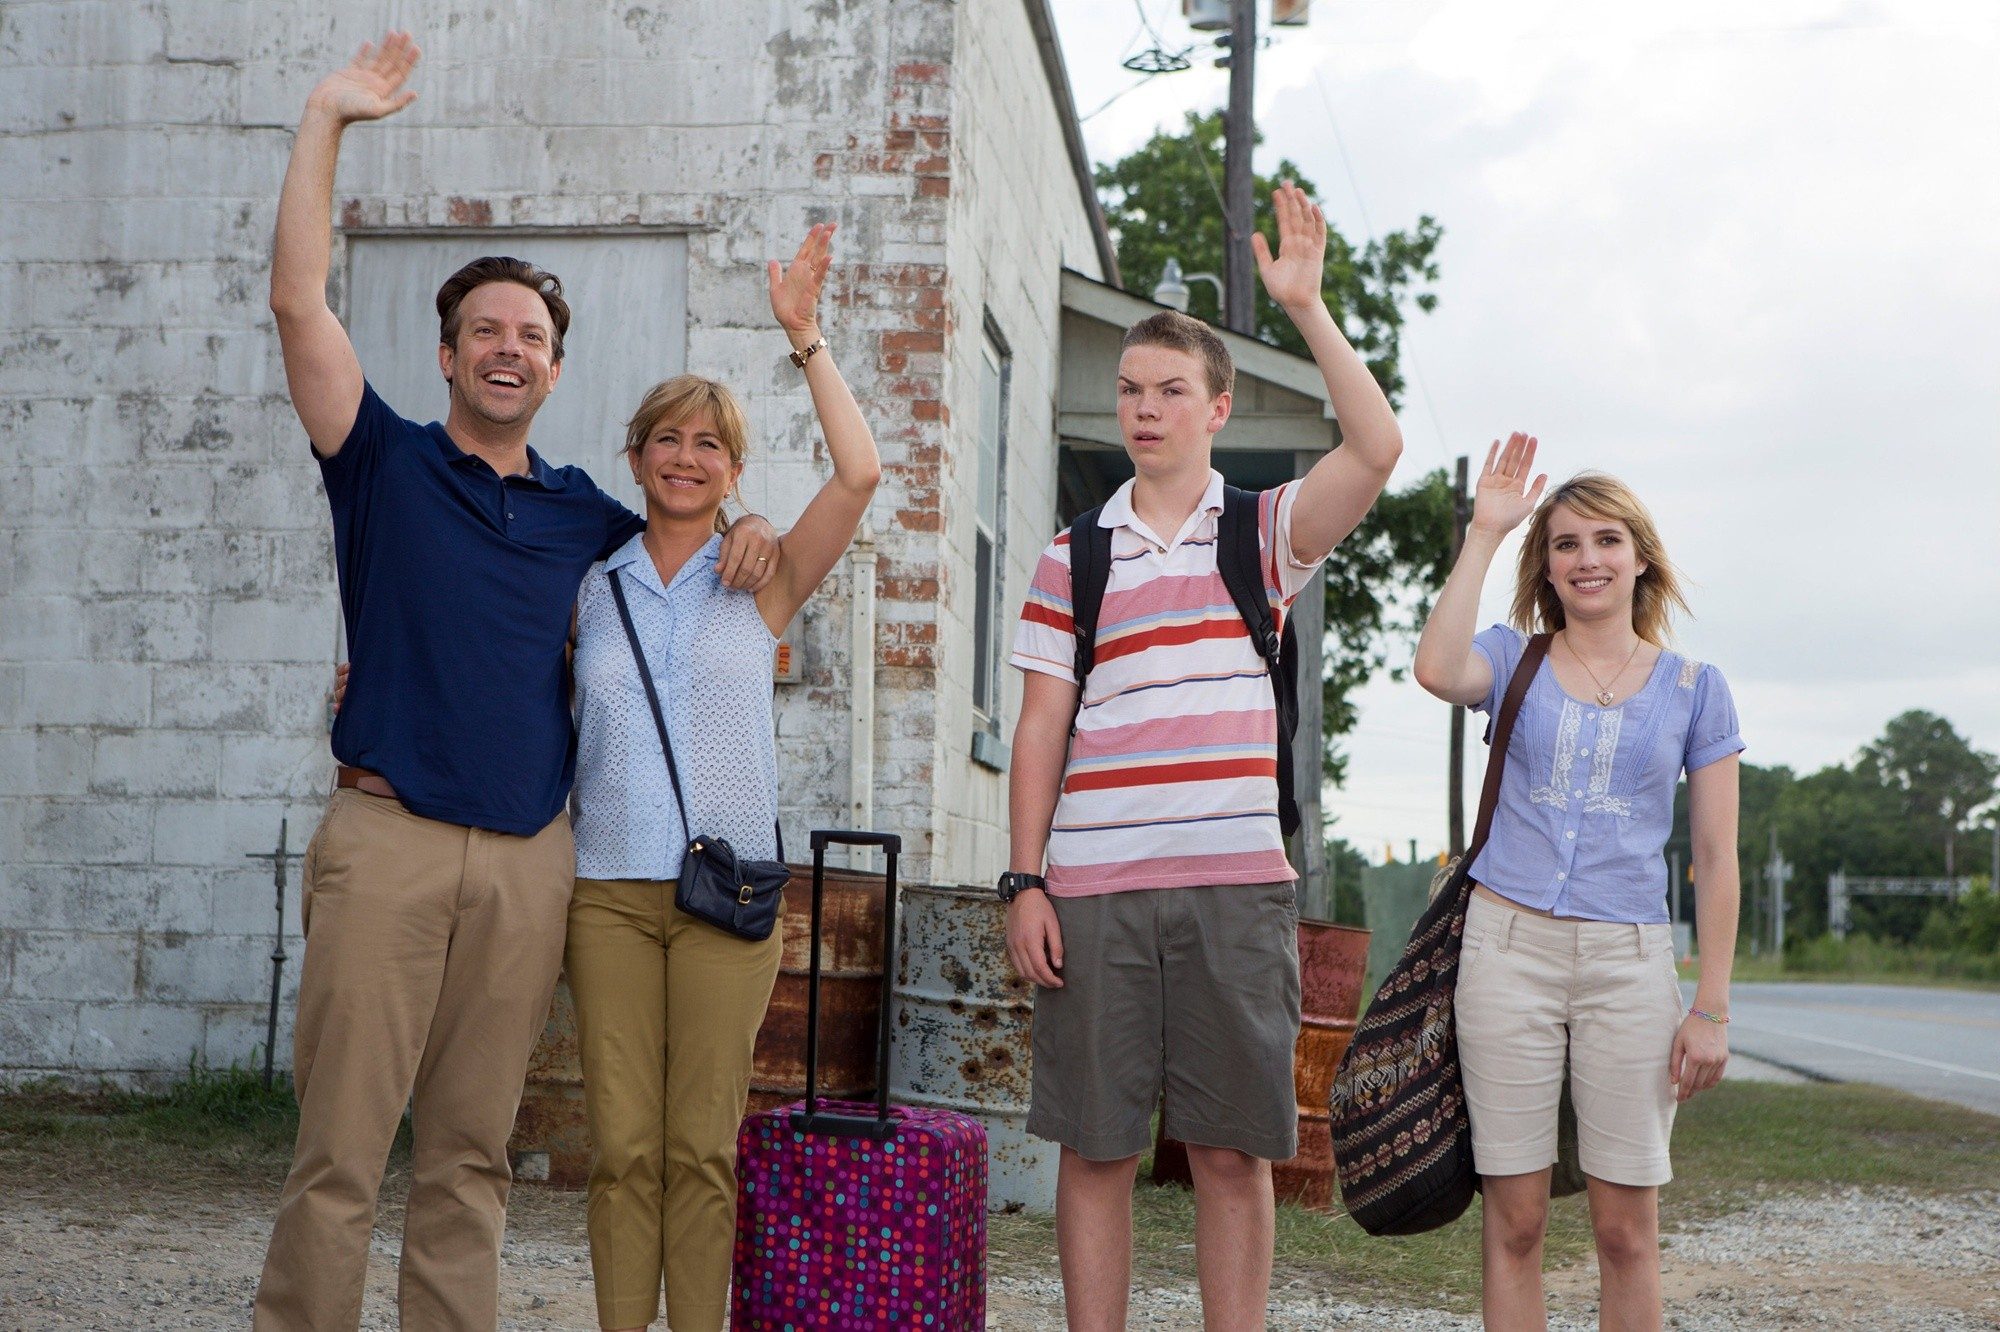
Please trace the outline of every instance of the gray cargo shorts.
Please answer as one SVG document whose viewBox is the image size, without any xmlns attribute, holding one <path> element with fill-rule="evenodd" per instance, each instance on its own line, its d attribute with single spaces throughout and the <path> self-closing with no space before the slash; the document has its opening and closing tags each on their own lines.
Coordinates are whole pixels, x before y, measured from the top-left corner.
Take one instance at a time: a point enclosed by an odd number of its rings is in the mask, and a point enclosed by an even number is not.
<svg viewBox="0 0 2000 1332">
<path fill-rule="evenodd" d="M 1265 1160 L 1288 1160 L 1297 1152 L 1297 1112 L 1292 1068 L 1301 1002 L 1297 944 L 1298 906 L 1293 882 L 1132 890 L 1087 897 L 1051 898 L 1061 928 L 1064 958 L 1062 988 L 1037 990 L 1033 1029 L 1032 1095 L 1027 1130 L 1094 1160 L 1116 1160 L 1140 1154 L 1152 1144 L 1152 1115 L 1164 1096 L 1163 1127 L 1167 1136 L 1192 1144 L 1231 1148 Z"/>
</svg>

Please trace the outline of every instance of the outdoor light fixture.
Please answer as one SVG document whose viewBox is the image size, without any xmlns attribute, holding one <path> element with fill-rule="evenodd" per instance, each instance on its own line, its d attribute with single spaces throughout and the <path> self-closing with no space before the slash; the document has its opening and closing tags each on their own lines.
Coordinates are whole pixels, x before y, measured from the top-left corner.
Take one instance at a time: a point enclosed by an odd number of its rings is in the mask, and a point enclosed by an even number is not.
<svg viewBox="0 0 2000 1332">
<path fill-rule="evenodd" d="M 1159 281 L 1152 290 L 1152 299 L 1157 303 L 1184 313 L 1189 309 L 1190 282 L 1205 281 L 1215 286 L 1218 310 L 1223 306 L 1223 287 L 1220 277 L 1210 273 L 1184 274 L 1177 259 L 1170 257 L 1165 261 Z"/>
</svg>

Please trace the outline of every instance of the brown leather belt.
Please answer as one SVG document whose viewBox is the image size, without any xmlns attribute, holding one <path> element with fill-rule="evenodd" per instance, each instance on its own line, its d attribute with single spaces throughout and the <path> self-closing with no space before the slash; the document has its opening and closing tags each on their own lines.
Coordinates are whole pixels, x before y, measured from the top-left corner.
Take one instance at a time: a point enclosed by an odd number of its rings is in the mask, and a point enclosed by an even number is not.
<svg viewBox="0 0 2000 1332">
<path fill-rule="evenodd" d="M 399 799 L 394 788 L 384 777 L 368 769 L 339 765 L 336 770 L 336 786 L 340 788 L 356 789 L 368 794 L 394 799 Z"/>
</svg>

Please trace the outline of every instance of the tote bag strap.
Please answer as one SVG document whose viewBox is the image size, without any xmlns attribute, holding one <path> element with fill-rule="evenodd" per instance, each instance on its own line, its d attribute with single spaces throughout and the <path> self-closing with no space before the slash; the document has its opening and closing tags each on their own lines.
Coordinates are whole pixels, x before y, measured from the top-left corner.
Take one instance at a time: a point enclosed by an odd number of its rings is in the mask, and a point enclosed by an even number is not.
<svg viewBox="0 0 2000 1332">
<path fill-rule="evenodd" d="M 696 836 L 689 821 L 675 762 L 657 693 L 621 584 L 618 571 L 610 571 L 607 578 L 656 726 L 685 833 L 691 839 Z M 781 825 L 774 819 L 774 831 L 777 859 L 781 862 L 785 860 Z"/>
<path fill-rule="evenodd" d="M 1530 638 L 1510 681 L 1496 719 L 1473 837 L 1461 862 L 1468 870 L 1487 842 L 1496 809 L 1511 735 L 1527 690 L 1548 652 L 1553 636 L 1543 632 Z"/>
</svg>

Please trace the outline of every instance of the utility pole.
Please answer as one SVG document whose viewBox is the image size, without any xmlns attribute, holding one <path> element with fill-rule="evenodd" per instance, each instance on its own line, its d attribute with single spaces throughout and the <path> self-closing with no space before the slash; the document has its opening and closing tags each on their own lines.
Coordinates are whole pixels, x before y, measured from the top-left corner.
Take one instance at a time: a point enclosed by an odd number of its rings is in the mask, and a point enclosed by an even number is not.
<svg viewBox="0 0 2000 1332">
<path fill-rule="evenodd" d="M 1464 794 L 1465 708 L 1452 703 L 1450 710 L 1448 793 L 1448 834 L 1450 855 L 1456 857 L 1463 854 L 1466 847 L 1464 821 Z M 1453 512 L 1448 566 L 1454 566 L 1461 551 L 1469 520 L 1469 506 L 1467 494 L 1469 458 L 1463 455 L 1457 458 L 1452 496 Z"/>
<path fill-rule="evenodd" d="M 1253 336 L 1255 325 L 1255 295 L 1254 260 L 1249 241 L 1253 230 L 1254 184 L 1252 157 L 1255 137 L 1254 114 L 1254 72 L 1256 49 L 1256 0 L 1231 0 L 1230 93 L 1226 118 L 1224 190 L 1225 209 L 1224 322 L 1231 331 Z"/>
<path fill-rule="evenodd" d="M 1779 849 L 1777 831 L 1774 825 L 1770 834 L 1771 856 L 1766 871 L 1772 894 L 1773 928 L 1773 951 L 1781 966 L 1783 962 L 1786 906 L 1785 890 L 1794 868 L 1782 855 Z"/>
</svg>

